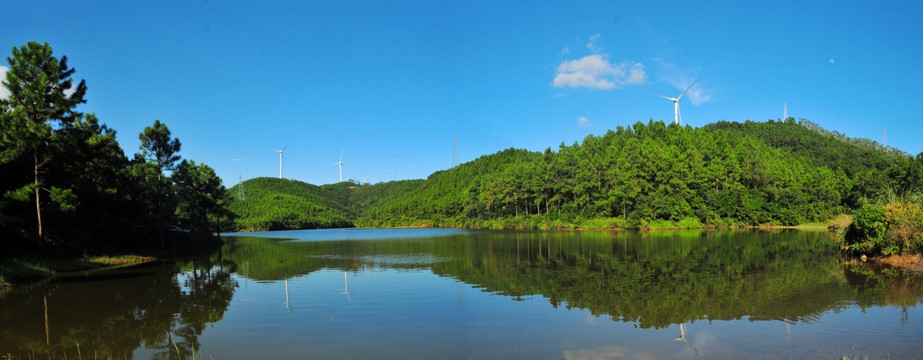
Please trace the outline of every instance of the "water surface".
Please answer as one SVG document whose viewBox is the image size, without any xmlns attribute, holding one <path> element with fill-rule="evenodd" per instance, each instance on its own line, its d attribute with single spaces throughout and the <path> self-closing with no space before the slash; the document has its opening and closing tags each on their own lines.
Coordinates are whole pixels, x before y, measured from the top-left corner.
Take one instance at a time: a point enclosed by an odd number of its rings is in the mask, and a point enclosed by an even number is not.
<svg viewBox="0 0 923 360">
<path fill-rule="evenodd" d="M 225 234 L 226 246 L 211 256 L 62 278 L 18 289 L 0 298 L 0 353 L 24 357 L 77 358 L 77 343 L 83 358 L 159 358 L 196 357 L 221 359 L 386 358 L 536 358 L 540 359 L 661 358 L 923 358 L 922 278 L 897 271 L 841 265 L 837 248 L 826 232 L 782 231 L 550 232 L 467 231 L 451 229 L 352 229 Z"/>
</svg>

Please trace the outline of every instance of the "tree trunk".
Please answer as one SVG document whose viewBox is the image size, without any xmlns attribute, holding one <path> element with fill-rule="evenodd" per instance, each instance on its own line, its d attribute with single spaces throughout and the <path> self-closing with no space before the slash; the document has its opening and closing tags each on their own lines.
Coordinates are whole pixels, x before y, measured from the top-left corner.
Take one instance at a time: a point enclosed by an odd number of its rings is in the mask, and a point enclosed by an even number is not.
<svg viewBox="0 0 923 360">
<path fill-rule="evenodd" d="M 34 158 L 34 185 L 36 208 L 37 217 L 38 237 L 41 239 L 43 236 L 43 231 L 41 215 L 40 196 L 40 192 L 39 173 L 40 165 L 38 159 L 37 150 L 33 152 Z"/>
</svg>

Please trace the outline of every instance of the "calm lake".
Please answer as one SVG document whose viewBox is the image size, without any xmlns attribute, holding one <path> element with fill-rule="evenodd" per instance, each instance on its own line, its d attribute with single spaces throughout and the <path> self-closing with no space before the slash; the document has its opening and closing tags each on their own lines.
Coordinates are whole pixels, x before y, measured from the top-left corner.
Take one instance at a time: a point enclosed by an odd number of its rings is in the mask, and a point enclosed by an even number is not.
<svg viewBox="0 0 923 360">
<path fill-rule="evenodd" d="M 225 234 L 226 245 L 212 256 L 57 278 L 0 295 L 0 356 L 10 355 L 17 359 L 172 359 L 329 359 L 483 359 L 660 359 L 683 358 L 729 359 L 754 358 L 923 358 L 923 276 L 841 263 L 841 256 L 827 231 L 782 231 L 564 232 L 469 231 L 450 229 L 337 229 Z"/>
</svg>

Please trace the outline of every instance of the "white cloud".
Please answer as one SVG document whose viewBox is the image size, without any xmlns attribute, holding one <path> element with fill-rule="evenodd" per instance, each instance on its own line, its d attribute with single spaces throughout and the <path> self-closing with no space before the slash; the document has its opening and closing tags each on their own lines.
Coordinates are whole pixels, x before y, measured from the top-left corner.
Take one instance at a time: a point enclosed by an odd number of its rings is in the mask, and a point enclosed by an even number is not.
<svg viewBox="0 0 923 360">
<path fill-rule="evenodd" d="M 1 84 L 0 85 L 0 99 L 7 99 L 10 95 L 9 91 L 6 87 Z M 7 73 L 9 69 L 8 68 L 4 66 L 0 66 L 0 83 L 1 83 L 5 82 L 6 78 L 6 73 Z"/>
<path fill-rule="evenodd" d="M 625 85 L 634 85 L 643 84 L 646 80 L 646 74 L 643 64 L 627 61 L 615 65 L 609 61 L 609 55 L 603 52 L 598 44 L 601 34 L 597 33 L 589 38 L 586 48 L 593 53 L 576 60 L 566 60 L 558 66 L 552 85 L 561 88 L 578 88 L 582 87 L 606 90 L 621 87 Z M 570 49 L 566 46 L 560 54 L 565 55 L 570 54 Z"/>
<path fill-rule="evenodd" d="M 576 88 L 583 87 L 598 89 L 612 89 L 627 84 L 642 84 L 646 77 L 642 63 L 633 63 L 626 61 L 617 65 L 610 63 L 606 54 L 592 54 L 576 60 L 564 61 L 558 66 L 552 86 Z"/>
<path fill-rule="evenodd" d="M 827 61 L 831 64 L 834 64 L 835 62 L 836 61 L 832 58 L 831 58 Z"/>
<path fill-rule="evenodd" d="M 634 63 L 636 64 L 632 65 L 627 78 L 626 81 L 627 84 L 644 84 L 646 77 L 646 73 L 643 64 L 639 63 Z"/>
<path fill-rule="evenodd" d="M 591 125 L 590 121 L 585 117 L 579 117 L 577 120 L 577 122 L 578 126 L 583 127 L 587 127 Z"/>
</svg>

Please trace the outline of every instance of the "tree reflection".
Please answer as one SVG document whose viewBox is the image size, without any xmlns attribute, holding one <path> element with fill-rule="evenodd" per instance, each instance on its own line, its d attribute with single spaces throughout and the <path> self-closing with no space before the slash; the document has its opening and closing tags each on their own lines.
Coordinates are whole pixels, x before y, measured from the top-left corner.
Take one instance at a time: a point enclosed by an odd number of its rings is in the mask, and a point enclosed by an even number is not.
<svg viewBox="0 0 923 360">
<path fill-rule="evenodd" d="M 221 319 L 229 304 L 236 286 L 230 270 L 205 260 L 198 260 L 187 263 L 163 263 L 82 276 L 73 276 L 17 290 L 0 300 L 0 351 L 26 358 L 26 354 L 39 358 L 77 357 L 77 346 L 85 354 L 123 359 L 133 357 L 133 352 L 141 346 L 154 350 L 153 358 L 168 359 L 177 357 L 177 347 L 185 359 L 199 350 L 198 338 L 207 324 L 216 322 Z"/>
<path fill-rule="evenodd" d="M 553 307 L 588 309 L 595 316 L 608 315 L 612 320 L 633 322 L 643 328 L 662 328 L 704 319 L 715 320 L 746 319 L 755 320 L 812 321 L 825 312 L 847 306 L 852 299 L 875 304 L 882 302 L 916 304 L 923 289 L 919 278 L 884 279 L 874 283 L 840 271 L 839 250 L 826 232 L 810 232 L 787 230 L 759 231 L 711 231 L 694 230 L 666 232 L 515 232 L 475 232 L 470 235 L 427 239 L 297 242 L 255 238 L 231 238 L 233 251 L 225 253 L 229 261 L 248 264 L 248 272 L 255 280 L 280 280 L 303 275 L 322 269 L 348 270 L 363 267 L 431 269 L 436 274 L 455 278 L 486 291 L 517 299 L 537 295 L 544 296 Z M 861 289 L 869 286 L 887 289 L 872 292 Z"/>
</svg>

